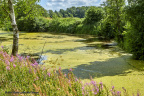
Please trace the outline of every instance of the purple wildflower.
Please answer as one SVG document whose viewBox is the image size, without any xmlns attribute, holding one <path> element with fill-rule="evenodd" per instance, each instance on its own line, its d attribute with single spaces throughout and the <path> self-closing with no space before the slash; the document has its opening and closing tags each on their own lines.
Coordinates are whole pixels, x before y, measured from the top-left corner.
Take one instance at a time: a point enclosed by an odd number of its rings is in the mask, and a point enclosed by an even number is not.
<svg viewBox="0 0 144 96">
<path fill-rule="evenodd" d="M 14 69 L 16 66 L 14 63 L 13 65 Z"/>
<path fill-rule="evenodd" d="M 2 50 L 4 47 L 5 46 L 1 46 Z"/>
<path fill-rule="evenodd" d="M 8 65 L 10 65 L 10 62 L 7 60 L 4 62 Z"/>
<path fill-rule="evenodd" d="M 113 85 L 111 91 L 113 91 L 114 87 Z"/>
<path fill-rule="evenodd" d="M 82 90 L 84 90 L 84 86 L 83 85 Z"/>
<path fill-rule="evenodd" d="M 68 70 L 70 71 L 71 72 L 72 72 L 72 68 Z"/>
<path fill-rule="evenodd" d="M 78 80 L 76 77 L 75 79 L 76 83 Z"/>
<path fill-rule="evenodd" d="M 118 91 L 117 90 L 117 95 L 120 96 L 120 93 L 122 92 Z"/>
<path fill-rule="evenodd" d="M 31 56 L 27 56 L 28 60 L 30 57 Z"/>
<path fill-rule="evenodd" d="M 14 60 L 13 55 L 10 60 L 10 62 L 13 62 Z"/>
<path fill-rule="evenodd" d="M 34 65 L 38 66 L 37 65 L 39 64 L 35 61 Z"/>
<path fill-rule="evenodd" d="M 97 93 L 98 92 L 93 93 L 96 95 Z"/>
<path fill-rule="evenodd" d="M 7 66 L 6 69 L 9 70 L 10 70 L 10 66 Z"/>
<path fill-rule="evenodd" d="M 99 93 L 99 88 L 96 88 L 98 93 Z"/>
<path fill-rule="evenodd" d="M 61 70 L 61 67 L 59 67 L 59 70 Z"/>
<path fill-rule="evenodd" d="M 48 73 L 47 74 L 50 78 L 51 73 Z"/>
<path fill-rule="evenodd" d="M 140 96 L 139 92 L 137 92 L 137 96 Z"/>
<path fill-rule="evenodd" d="M 101 81 L 100 83 L 101 87 L 100 85 L 101 89 L 103 89 L 103 83 Z"/>
<path fill-rule="evenodd" d="M 21 56 L 18 57 L 21 62 L 23 58 L 22 56 Z"/>
<path fill-rule="evenodd" d="M 91 81 L 91 85 L 92 83 L 95 87 L 96 86 L 96 82 L 95 81 Z"/>
<path fill-rule="evenodd" d="M 32 64 L 30 65 L 34 67 L 36 65 Z"/>
</svg>

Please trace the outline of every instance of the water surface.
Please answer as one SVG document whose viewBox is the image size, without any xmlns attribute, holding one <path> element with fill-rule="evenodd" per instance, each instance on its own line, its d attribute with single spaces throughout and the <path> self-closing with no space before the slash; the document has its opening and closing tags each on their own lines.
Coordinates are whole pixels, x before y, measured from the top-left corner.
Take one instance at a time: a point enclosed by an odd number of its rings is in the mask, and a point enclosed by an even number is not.
<svg viewBox="0 0 144 96">
<path fill-rule="evenodd" d="M 67 73 L 69 69 L 69 68 L 73 68 L 73 72 L 77 77 L 82 79 L 85 82 L 89 81 L 90 76 L 97 81 L 101 81 L 107 85 L 109 87 L 113 86 L 114 85 L 119 91 L 123 87 L 124 87 L 129 90 L 129 94 L 136 93 L 138 88 L 142 94 L 143 96 L 144 94 L 144 62 L 139 60 L 132 60 L 131 57 L 132 55 L 123 51 L 119 47 L 115 46 L 105 46 L 105 44 L 113 43 L 113 41 L 107 41 L 106 42 L 104 38 L 98 38 L 93 36 L 87 35 L 79 35 L 65 34 L 43 33 L 42 32 L 36 33 L 27 33 L 21 32 L 19 38 L 19 54 L 26 55 L 30 55 L 34 58 L 36 58 L 41 61 L 40 63 L 49 68 L 57 68 L 61 67 L 63 71 Z M 12 33 L 10 32 L 0 32 L 0 37 L 1 45 L 5 45 L 9 47 L 10 48 L 12 48 Z M 41 59 L 38 57 L 42 57 Z"/>
</svg>

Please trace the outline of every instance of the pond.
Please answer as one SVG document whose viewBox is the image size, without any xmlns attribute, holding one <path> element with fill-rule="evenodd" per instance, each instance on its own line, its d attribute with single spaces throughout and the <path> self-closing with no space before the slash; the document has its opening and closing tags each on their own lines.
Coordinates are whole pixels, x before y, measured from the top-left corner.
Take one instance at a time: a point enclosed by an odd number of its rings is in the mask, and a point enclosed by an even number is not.
<svg viewBox="0 0 144 96">
<path fill-rule="evenodd" d="M 36 33 L 29 33 L 21 32 L 19 38 L 19 54 L 25 55 L 29 55 L 36 59 L 40 61 L 40 64 L 43 64 L 43 66 L 51 68 L 57 68 L 61 67 L 64 72 L 67 73 L 70 67 L 71 68 L 73 69 L 73 73 L 79 78 L 80 78 L 85 82 L 89 81 L 90 76 L 95 80 L 98 82 L 102 81 L 105 84 L 110 88 L 114 85 L 117 90 L 122 90 L 122 87 L 125 87 L 128 91 L 130 95 L 137 92 L 138 88 L 142 95 L 144 95 L 144 61 L 137 60 L 133 60 L 131 59 L 132 55 L 123 51 L 117 46 L 109 46 L 111 45 L 115 45 L 117 44 L 113 41 L 109 41 L 111 42 L 106 41 L 102 38 L 98 38 L 93 36 L 87 35 L 77 35 L 67 34 L 45 33 L 40 32 Z M 1 30 L 0 35 L 0 39 L 1 45 L 5 45 L 9 47 L 11 51 L 12 45 L 12 32 L 2 32 Z M 38 58 L 41 56 L 43 58 Z"/>
</svg>

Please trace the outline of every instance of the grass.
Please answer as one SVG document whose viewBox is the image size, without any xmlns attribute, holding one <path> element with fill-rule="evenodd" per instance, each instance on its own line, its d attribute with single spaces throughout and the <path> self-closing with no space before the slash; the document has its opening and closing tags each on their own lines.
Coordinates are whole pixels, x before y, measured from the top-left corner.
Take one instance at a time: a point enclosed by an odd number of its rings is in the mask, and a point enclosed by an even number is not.
<svg viewBox="0 0 144 96">
<path fill-rule="evenodd" d="M 98 83 L 91 78 L 91 81 L 89 82 L 82 83 L 81 79 L 79 79 L 72 74 L 73 69 L 69 69 L 69 73 L 67 74 L 63 73 L 61 70 L 61 68 L 58 69 L 46 68 L 41 65 L 40 65 L 33 59 L 28 56 L 24 57 L 19 55 L 15 56 L 10 56 L 5 50 L 3 46 L 0 52 L 0 92 L 2 96 L 18 95 L 33 96 L 37 95 L 42 96 L 61 96 L 59 95 L 66 96 L 129 96 L 125 88 L 122 89 L 124 90 L 123 93 L 125 95 L 122 95 L 122 92 L 118 91 L 115 90 L 114 86 L 110 89 L 107 88 L 102 82 Z M 139 96 L 139 93 L 137 93 L 137 96 Z"/>
</svg>

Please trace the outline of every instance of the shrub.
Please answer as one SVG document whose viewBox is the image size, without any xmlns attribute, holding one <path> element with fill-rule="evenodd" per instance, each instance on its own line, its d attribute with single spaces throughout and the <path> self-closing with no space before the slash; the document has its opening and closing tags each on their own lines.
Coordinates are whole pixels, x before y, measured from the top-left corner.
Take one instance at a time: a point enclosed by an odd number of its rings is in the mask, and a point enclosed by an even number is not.
<svg viewBox="0 0 144 96">
<path fill-rule="evenodd" d="M 132 53 L 134 58 L 137 59 L 139 59 L 144 60 L 144 37 L 143 39 L 144 35 L 144 26 L 143 28 L 144 22 L 144 15 L 143 17 L 144 13 L 143 9 L 144 7 L 144 1 L 142 0 L 138 0 L 136 1 L 130 1 L 130 5 L 125 8 L 127 24 L 125 34 L 126 32 L 126 38 L 125 36 L 126 41 L 126 43 L 125 41 L 126 46 L 125 48 L 130 52 Z"/>
<path fill-rule="evenodd" d="M 30 18 L 23 18 L 23 17 L 19 19 L 17 23 L 18 25 L 19 31 L 23 31 L 34 32 L 44 32 L 48 30 L 49 26 L 49 21 L 42 17 Z"/>
<path fill-rule="evenodd" d="M 96 7 L 92 6 L 94 7 L 91 7 L 86 11 L 85 16 L 84 24 L 93 24 L 99 22 L 103 17 L 104 12 L 103 12 L 102 8 Z"/>
<path fill-rule="evenodd" d="M 100 23 L 99 27 L 100 25 L 100 30 L 98 34 L 99 36 L 103 36 L 105 39 L 109 40 L 114 38 L 115 36 L 114 26 L 112 26 L 112 24 L 108 22 L 108 20 L 107 19 L 103 19 Z"/>
</svg>

